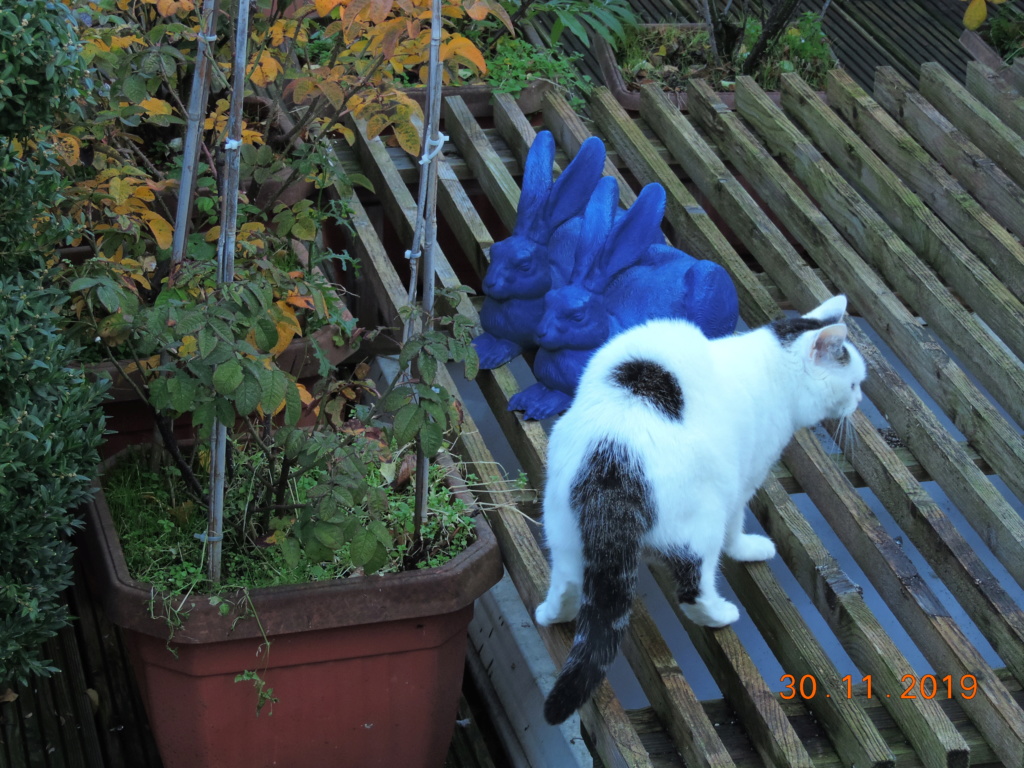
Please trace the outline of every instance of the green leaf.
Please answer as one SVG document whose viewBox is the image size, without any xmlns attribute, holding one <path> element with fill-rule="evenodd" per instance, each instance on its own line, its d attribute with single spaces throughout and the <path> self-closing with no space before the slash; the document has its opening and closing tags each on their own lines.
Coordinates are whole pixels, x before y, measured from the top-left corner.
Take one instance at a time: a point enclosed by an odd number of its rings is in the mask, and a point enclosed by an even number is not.
<svg viewBox="0 0 1024 768">
<path fill-rule="evenodd" d="M 206 360 L 214 350 L 218 342 L 217 336 L 208 329 L 204 328 L 198 333 L 198 347 L 200 355 L 200 359 Z"/>
<path fill-rule="evenodd" d="M 433 457 L 442 448 L 443 442 L 443 429 L 441 425 L 435 422 L 429 421 L 425 421 L 422 425 L 419 432 L 420 442 L 426 457 Z"/>
<path fill-rule="evenodd" d="M 264 315 L 258 319 L 254 327 L 255 337 L 255 341 L 257 348 L 263 351 L 268 351 L 274 347 L 278 342 L 279 336 L 277 328 L 274 322 L 269 317 Z"/>
<path fill-rule="evenodd" d="M 424 345 L 424 341 L 417 339 L 412 339 L 404 345 L 400 353 L 398 362 L 399 366 L 402 370 L 406 370 L 410 364 L 413 358 L 417 355 Z"/>
<path fill-rule="evenodd" d="M 475 348 L 471 345 L 467 347 L 464 365 L 464 375 L 467 380 L 474 380 L 478 374 L 480 369 L 479 358 Z"/>
<path fill-rule="evenodd" d="M 384 413 L 394 413 L 411 400 L 411 396 L 408 390 L 402 386 L 393 390 L 383 397 L 379 404 L 380 410 Z"/>
<path fill-rule="evenodd" d="M 375 559 L 378 549 L 382 549 L 382 546 L 375 535 L 370 531 L 364 528 L 360 528 L 352 539 L 349 548 L 350 559 L 353 565 L 357 567 L 365 567 L 369 563 Z"/>
<path fill-rule="evenodd" d="M 335 524 L 321 521 L 316 523 L 314 527 L 314 534 L 317 540 L 324 546 L 332 550 L 337 550 L 344 546 L 347 542 L 344 530 L 342 526 Z"/>
<path fill-rule="evenodd" d="M 253 412 L 259 404 L 262 391 L 257 380 L 250 375 L 244 375 L 242 381 L 234 392 L 233 397 L 237 411 L 240 416 L 246 416 Z"/>
<path fill-rule="evenodd" d="M 424 412 L 417 404 L 411 403 L 400 410 L 395 416 L 394 425 L 395 440 L 400 445 L 411 443 L 424 420 Z"/>
<path fill-rule="evenodd" d="M 260 405 L 266 414 L 273 413 L 285 398 L 287 388 L 290 382 L 286 374 L 279 370 L 267 371 L 267 375 L 261 378 L 262 395 L 260 401 Z"/>
<path fill-rule="evenodd" d="M 316 238 L 318 229 L 315 222 L 307 217 L 297 219 L 291 229 L 290 234 L 298 240 L 311 242 Z"/>
<path fill-rule="evenodd" d="M 278 543 L 285 561 L 288 566 L 293 569 L 298 566 L 301 556 L 301 547 L 298 541 L 294 538 L 289 536 L 283 539 Z"/>
<path fill-rule="evenodd" d="M 390 531 L 386 525 L 381 520 L 371 520 L 366 529 L 372 533 L 379 543 L 389 550 L 393 546 L 394 541 Z"/>
<path fill-rule="evenodd" d="M 418 360 L 419 372 L 421 380 L 427 384 L 432 385 L 437 375 L 438 361 L 434 356 L 425 351 L 418 356 Z"/>
<path fill-rule="evenodd" d="M 241 365 L 236 359 L 231 359 L 226 362 L 218 365 L 213 375 L 213 383 L 217 392 L 222 395 L 230 395 L 239 387 L 243 380 L 243 373 Z"/>
<path fill-rule="evenodd" d="M 301 416 L 302 408 L 301 398 L 297 387 L 293 382 L 289 381 L 285 391 L 285 423 L 291 425 L 297 424 Z"/>
</svg>

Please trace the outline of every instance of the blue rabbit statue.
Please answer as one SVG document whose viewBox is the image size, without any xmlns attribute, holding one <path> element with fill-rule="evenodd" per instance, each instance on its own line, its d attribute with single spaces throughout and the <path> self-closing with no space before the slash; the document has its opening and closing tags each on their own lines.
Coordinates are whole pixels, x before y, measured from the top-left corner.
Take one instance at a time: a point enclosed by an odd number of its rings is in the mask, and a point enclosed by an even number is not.
<svg viewBox="0 0 1024 768">
<path fill-rule="evenodd" d="M 551 240 L 551 258 L 561 260 L 572 254 L 573 269 L 568 284 L 552 289 L 545 298 L 545 311 L 536 332 L 538 346 L 533 369 L 538 382 L 510 399 L 509 410 L 523 410 L 527 419 L 544 419 L 562 412 L 570 404 L 580 375 L 590 356 L 614 334 L 652 319 L 670 317 L 686 319 L 698 325 L 709 339 L 733 333 L 738 316 L 738 296 L 727 271 L 713 262 L 697 259 L 664 243 L 660 227 L 665 205 L 665 191 L 659 184 L 646 185 L 631 208 L 622 215 L 618 209 L 618 188 L 612 179 L 600 180 L 576 234 L 566 228 Z"/>
<path fill-rule="evenodd" d="M 552 167 L 555 151 L 555 142 L 550 131 L 541 131 L 535 138 L 526 160 L 516 223 L 510 237 L 491 245 L 490 262 L 482 287 L 485 297 L 480 315 L 483 332 L 473 342 L 483 369 L 499 367 L 524 351 L 536 348 L 535 331 L 544 311 L 544 298 L 548 291 L 568 282 L 572 262 L 551 263 L 548 244 L 555 231 L 562 227 L 577 229 L 584 210 L 602 173 L 605 160 L 604 144 L 595 137 L 588 138 L 557 180 L 552 183 Z"/>
</svg>

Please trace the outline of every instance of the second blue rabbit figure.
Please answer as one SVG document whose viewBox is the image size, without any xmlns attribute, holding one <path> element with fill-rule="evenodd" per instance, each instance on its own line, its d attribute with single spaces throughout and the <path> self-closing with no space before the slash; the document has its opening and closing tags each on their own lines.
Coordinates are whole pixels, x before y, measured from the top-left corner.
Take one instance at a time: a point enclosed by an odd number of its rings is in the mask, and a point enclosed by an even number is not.
<svg viewBox="0 0 1024 768">
<path fill-rule="evenodd" d="M 486 331 L 476 342 L 483 368 L 502 364 L 525 349 L 537 348 L 533 368 L 537 383 L 510 398 L 509 410 L 522 410 L 527 419 L 545 419 L 568 409 L 581 372 L 595 350 L 620 331 L 655 318 L 676 317 L 692 321 L 711 339 L 733 333 L 738 317 L 738 300 L 734 285 L 724 269 L 713 262 L 698 259 L 665 244 L 660 225 L 664 215 L 665 191 L 658 183 L 645 186 L 632 207 L 624 213 L 618 207 L 618 185 L 613 177 L 598 178 L 605 151 L 599 140 L 589 139 L 560 178 L 562 192 L 585 196 L 585 207 L 558 199 L 550 182 L 553 139 L 539 133 L 528 159 L 521 200 L 532 203 L 526 213 L 533 231 L 547 230 L 547 241 L 524 248 L 519 222 L 508 243 L 516 247 L 498 251 L 503 258 L 497 273 L 503 280 L 511 265 L 524 256 L 532 269 L 541 261 L 546 285 L 540 295 L 509 297 L 507 292 L 492 296 L 496 244 L 484 289 L 487 296 L 481 317 Z M 541 215 L 533 206 L 541 200 L 549 209 Z M 540 183 L 540 192 L 529 192 L 527 186 Z M 547 219 L 549 226 L 538 226 L 538 219 Z M 504 354 L 486 355 L 500 348 Z"/>
</svg>

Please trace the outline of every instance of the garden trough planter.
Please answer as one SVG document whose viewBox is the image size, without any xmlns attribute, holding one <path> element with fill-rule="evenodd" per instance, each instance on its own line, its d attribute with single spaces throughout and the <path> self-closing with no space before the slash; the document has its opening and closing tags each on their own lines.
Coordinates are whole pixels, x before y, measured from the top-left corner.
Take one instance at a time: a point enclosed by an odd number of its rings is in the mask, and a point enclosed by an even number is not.
<svg viewBox="0 0 1024 768">
<path fill-rule="evenodd" d="M 227 616 L 204 597 L 189 598 L 187 618 L 170 641 L 159 603 L 151 616 L 151 587 L 130 578 L 102 489 L 86 510 L 86 528 L 80 543 L 87 571 L 109 619 L 122 629 L 164 768 L 261 768 L 295 766 L 438 768 L 443 765 L 454 725 L 464 665 L 468 624 L 475 600 L 502 577 L 502 563 L 496 540 L 482 515 L 477 517 L 477 539 L 468 549 L 443 566 L 411 572 L 252 590 L 247 600 L 239 594 Z M 257 696 L 252 682 L 234 680 L 247 669 L 257 671 L 277 700 L 257 712 Z"/>
</svg>

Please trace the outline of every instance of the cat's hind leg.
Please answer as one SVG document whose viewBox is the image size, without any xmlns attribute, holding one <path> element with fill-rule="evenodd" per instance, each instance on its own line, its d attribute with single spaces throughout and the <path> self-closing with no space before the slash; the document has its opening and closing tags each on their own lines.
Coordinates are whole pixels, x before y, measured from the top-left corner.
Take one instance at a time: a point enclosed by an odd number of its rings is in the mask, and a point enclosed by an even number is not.
<svg viewBox="0 0 1024 768">
<path fill-rule="evenodd" d="M 743 523 L 744 507 L 740 508 L 731 514 L 728 520 L 723 551 L 728 556 L 734 560 L 744 562 L 758 562 L 770 559 L 776 555 L 776 548 L 771 539 L 763 535 L 743 533 Z"/>
<path fill-rule="evenodd" d="M 582 595 L 582 585 L 584 568 L 582 543 L 577 530 L 571 529 L 557 534 L 552 531 L 546 531 L 546 537 L 551 548 L 552 561 L 550 586 L 545 601 L 538 606 L 535 612 L 536 623 L 543 626 L 574 620 L 579 612 Z"/>
<path fill-rule="evenodd" d="M 677 595 L 682 611 L 690 620 L 699 625 L 711 627 L 723 627 L 738 621 L 739 613 L 737 606 L 720 595 L 715 582 L 717 574 L 718 558 L 701 559 L 688 551 L 663 554 L 664 560 L 671 570 L 677 585 Z"/>
</svg>

